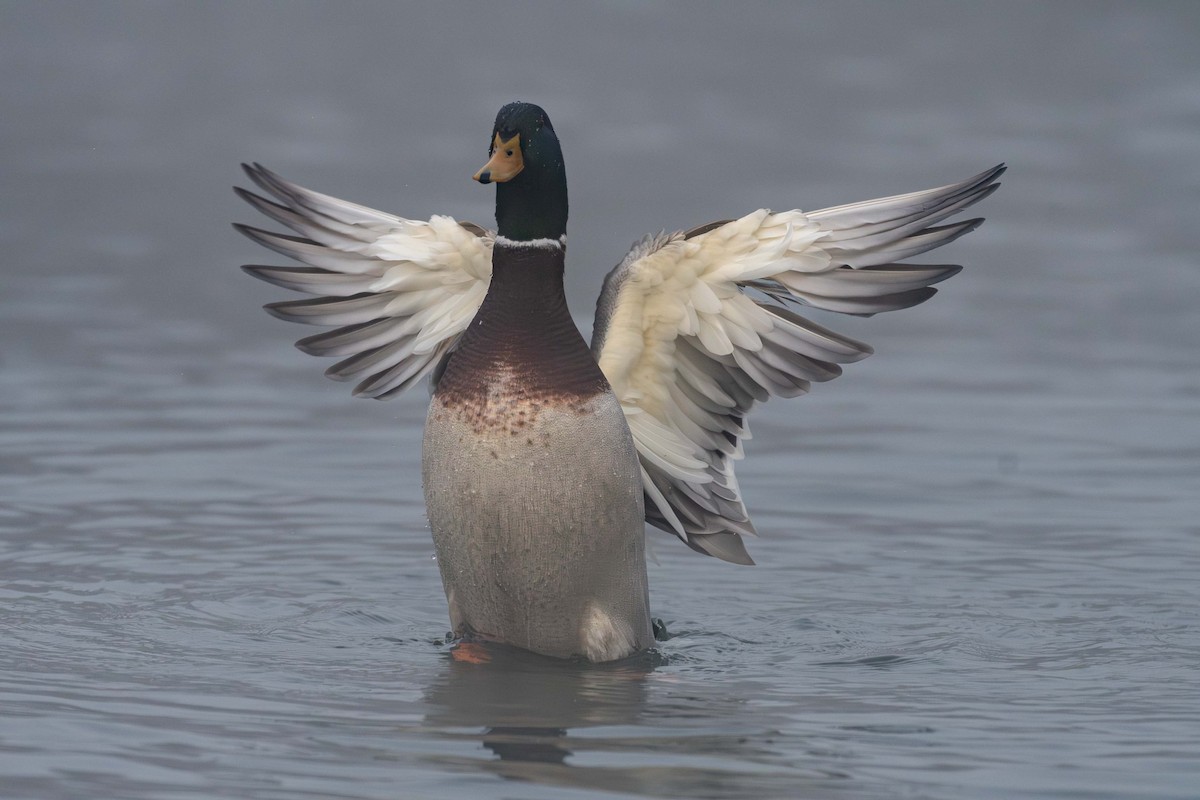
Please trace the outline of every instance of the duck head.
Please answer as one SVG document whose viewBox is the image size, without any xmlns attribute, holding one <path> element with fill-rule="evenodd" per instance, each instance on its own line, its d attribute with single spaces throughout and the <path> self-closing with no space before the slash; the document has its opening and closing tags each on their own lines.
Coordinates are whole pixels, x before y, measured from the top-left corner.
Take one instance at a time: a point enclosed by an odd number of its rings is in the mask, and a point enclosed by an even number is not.
<svg viewBox="0 0 1200 800">
<path fill-rule="evenodd" d="M 496 218 L 498 235 L 514 241 L 529 241 L 541 239 L 558 240 L 565 235 L 568 208 L 565 167 L 559 141 L 546 112 L 536 105 L 516 101 L 501 108 L 495 120 L 489 147 L 490 160 L 472 177 L 483 184 L 496 183 Z"/>
</svg>

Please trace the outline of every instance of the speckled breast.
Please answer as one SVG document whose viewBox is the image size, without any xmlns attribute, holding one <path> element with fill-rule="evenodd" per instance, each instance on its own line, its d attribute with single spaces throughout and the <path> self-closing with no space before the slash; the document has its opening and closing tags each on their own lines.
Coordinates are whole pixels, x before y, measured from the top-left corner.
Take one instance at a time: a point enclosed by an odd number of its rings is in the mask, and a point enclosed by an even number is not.
<svg viewBox="0 0 1200 800">
<path fill-rule="evenodd" d="M 585 655 L 596 660 L 618 657 L 651 645 L 644 555 L 643 494 L 636 452 L 617 399 L 606 389 L 589 397 L 546 394 L 530 390 L 514 375 L 495 376 L 485 392 L 473 396 L 435 395 L 428 414 L 423 451 L 423 477 L 429 519 L 454 628 L 554 656 Z"/>
</svg>

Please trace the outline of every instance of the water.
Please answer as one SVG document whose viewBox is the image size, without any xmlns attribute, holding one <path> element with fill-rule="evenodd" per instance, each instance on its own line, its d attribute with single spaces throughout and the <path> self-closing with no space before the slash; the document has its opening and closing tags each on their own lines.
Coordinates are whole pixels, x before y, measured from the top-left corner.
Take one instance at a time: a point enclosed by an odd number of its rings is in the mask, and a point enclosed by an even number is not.
<svg viewBox="0 0 1200 800">
<path fill-rule="evenodd" d="M 748 798 L 1189 798 L 1199 796 L 1200 416 L 1195 208 L 1200 175 L 1200 14 L 1194 4 L 944 4 L 712 7 L 620 5 L 568 12 L 556 6 L 440 11 L 369 5 L 8 4 L 1 10 L 0 325 L 0 796 L 7 798 Z M 583 325 L 605 270 L 645 231 L 700 223 L 765 205 L 815 207 L 940 184 L 1009 160 L 1005 186 L 980 209 L 990 222 L 937 256 L 968 265 L 929 305 L 869 320 L 821 320 L 873 343 L 879 353 L 804 399 L 761 407 L 740 476 L 759 530 L 753 571 L 702 558 L 653 533 L 652 606 L 674 635 L 651 657 L 612 667 L 565 665 L 505 652 L 484 668 L 453 662 L 441 637 L 448 625 L 418 488 L 422 393 L 387 404 L 352 401 L 289 344 L 299 334 L 255 308 L 281 296 L 233 267 L 269 257 L 229 231 L 226 221 L 252 217 L 229 192 L 238 160 L 260 160 L 309 186 L 416 217 L 439 211 L 488 222 L 492 193 L 472 184 L 496 107 L 516 97 L 543 103 L 564 140 L 573 199 L 568 292 Z"/>
</svg>

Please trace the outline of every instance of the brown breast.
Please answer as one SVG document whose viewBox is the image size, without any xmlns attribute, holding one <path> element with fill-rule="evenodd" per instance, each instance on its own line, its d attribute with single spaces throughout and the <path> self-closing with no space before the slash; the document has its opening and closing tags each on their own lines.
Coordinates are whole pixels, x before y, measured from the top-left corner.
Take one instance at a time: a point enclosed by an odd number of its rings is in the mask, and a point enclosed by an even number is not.
<svg viewBox="0 0 1200 800">
<path fill-rule="evenodd" d="M 503 414 L 503 406 L 521 407 L 527 413 L 533 405 L 552 404 L 559 407 L 578 404 L 610 388 L 568 312 L 563 286 L 564 248 L 515 246 L 498 242 L 493 251 L 493 273 L 487 296 L 449 361 L 438 383 L 434 398 L 445 408 L 468 407 L 488 411 L 488 415 Z"/>
</svg>

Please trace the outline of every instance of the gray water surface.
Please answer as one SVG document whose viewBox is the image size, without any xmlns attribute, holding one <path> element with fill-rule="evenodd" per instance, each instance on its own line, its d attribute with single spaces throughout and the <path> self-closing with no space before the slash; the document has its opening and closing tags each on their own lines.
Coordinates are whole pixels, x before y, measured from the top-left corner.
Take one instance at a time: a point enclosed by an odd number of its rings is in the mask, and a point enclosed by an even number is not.
<svg viewBox="0 0 1200 800">
<path fill-rule="evenodd" d="M 0 796 L 7 798 L 769 798 L 1192 798 L 1200 796 L 1200 332 L 1197 210 L 1200 182 L 1200 7 L 1190 2 L 786 5 L 539 5 L 432 10 L 385 4 L 6 4 L 0 7 L 0 336 Z M 421 501 L 418 458 L 425 393 L 386 403 L 356 401 L 289 344 L 304 331 L 268 318 L 257 307 L 282 296 L 235 269 L 272 260 L 227 227 L 254 217 L 229 191 L 241 160 L 257 160 L 312 188 L 418 218 L 437 212 L 490 223 L 492 194 L 467 179 L 482 162 L 495 109 L 518 97 L 545 105 L 564 143 L 572 195 L 568 294 L 585 329 L 602 276 L 639 235 L 769 208 L 813 208 L 949 183 L 1008 160 L 1005 186 L 979 209 L 989 223 L 930 259 L 967 265 L 928 305 L 868 320 L 818 319 L 875 345 L 878 354 L 807 397 L 760 407 L 739 475 L 758 529 L 753 570 L 706 559 L 652 531 L 652 607 L 674 636 L 645 658 L 599 668 L 498 651 L 488 666 L 454 662 L 443 639 L 448 622 Z"/>
</svg>

